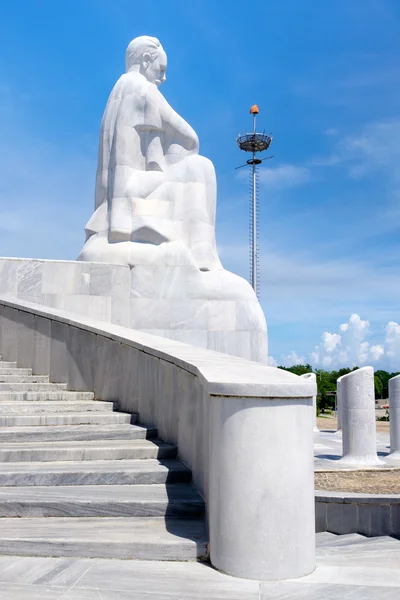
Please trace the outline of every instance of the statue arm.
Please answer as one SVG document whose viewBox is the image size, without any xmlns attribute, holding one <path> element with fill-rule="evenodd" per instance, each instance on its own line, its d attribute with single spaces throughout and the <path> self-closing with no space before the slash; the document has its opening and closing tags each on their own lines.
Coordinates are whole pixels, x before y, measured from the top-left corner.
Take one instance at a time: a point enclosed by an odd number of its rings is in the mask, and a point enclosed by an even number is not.
<svg viewBox="0 0 400 600">
<path fill-rule="evenodd" d="M 197 154 L 199 150 L 199 142 L 198 137 L 193 129 L 169 104 L 162 94 L 156 88 L 148 95 L 149 105 L 154 103 L 160 116 L 162 124 L 162 128 L 165 133 L 165 142 L 164 153 L 168 155 L 168 149 L 173 145 L 181 146 L 187 154 Z"/>
</svg>

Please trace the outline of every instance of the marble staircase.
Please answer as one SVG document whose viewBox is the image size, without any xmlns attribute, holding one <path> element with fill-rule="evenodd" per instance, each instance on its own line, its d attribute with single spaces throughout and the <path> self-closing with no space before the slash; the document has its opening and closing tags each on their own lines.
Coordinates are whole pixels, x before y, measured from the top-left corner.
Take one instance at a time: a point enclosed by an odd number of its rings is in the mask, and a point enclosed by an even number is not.
<svg viewBox="0 0 400 600">
<path fill-rule="evenodd" d="M 157 429 L 136 424 L 136 416 L 117 412 L 118 402 L 95 401 L 92 393 L 67 391 L 65 384 L 49 383 L 48 377 L 32 375 L 31 369 L 20 368 L 14 363 L 0 361 L 0 555 L 97 558 L 113 558 L 173 561 L 189 561 L 204 558 L 207 548 L 207 534 L 204 518 L 204 501 L 192 484 L 190 470 L 177 459 L 177 447 L 157 440 Z"/>
</svg>

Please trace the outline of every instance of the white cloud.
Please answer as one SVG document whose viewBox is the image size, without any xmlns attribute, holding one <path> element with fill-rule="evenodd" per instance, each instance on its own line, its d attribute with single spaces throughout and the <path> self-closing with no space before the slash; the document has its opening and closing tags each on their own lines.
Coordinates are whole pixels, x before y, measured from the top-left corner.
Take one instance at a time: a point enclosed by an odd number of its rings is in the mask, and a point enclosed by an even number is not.
<svg viewBox="0 0 400 600">
<path fill-rule="evenodd" d="M 370 356 L 372 361 L 374 362 L 379 361 L 382 356 L 383 356 L 385 352 L 383 346 L 379 344 L 380 345 L 375 345 L 370 348 Z"/>
<path fill-rule="evenodd" d="M 332 353 L 340 343 L 341 341 L 341 336 L 338 334 L 333 334 L 326 332 L 322 335 L 322 339 L 324 347 L 328 353 Z"/>
<path fill-rule="evenodd" d="M 282 355 L 279 360 L 270 355 L 268 358 L 268 365 L 271 366 L 276 367 L 279 365 L 283 366 L 288 367 L 295 365 L 302 365 L 306 364 L 306 360 L 304 356 L 297 355 L 295 351 L 291 351 L 288 355 Z"/>
<path fill-rule="evenodd" d="M 400 146 L 398 142 L 400 135 L 400 118 L 396 118 L 389 120 L 379 121 L 366 124 L 359 132 L 346 135 L 337 142 L 331 155 L 327 157 L 316 158 L 310 162 L 314 166 L 332 166 L 343 165 L 347 169 L 349 176 L 356 179 L 371 175 L 377 171 L 384 171 L 389 178 L 396 183 L 400 183 Z"/>
<path fill-rule="evenodd" d="M 278 366 L 278 362 L 277 361 L 273 356 L 269 356 L 268 359 L 268 365 L 273 367 L 277 367 Z"/>
<path fill-rule="evenodd" d="M 363 320 L 359 315 L 354 313 L 350 316 L 349 321 L 338 326 L 340 333 L 334 333 L 324 332 L 321 336 L 321 341 L 310 354 L 309 361 L 314 367 L 329 370 L 336 370 L 343 367 L 349 367 L 362 366 L 371 363 L 375 368 L 387 370 L 394 372 L 400 371 L 400 324 L 391 320 L 385 327 L 385 337 L 382 343 L 371 345 L 367 338 L 371 335 L 369 320 Z M 306 363 L 305 358 L 297 356 L 297 352 L 293 351 L 283 358 L 282 365 L 287 366 Z"/>
<path fill-rule="evenodd" d="M 326 368 L 337 368 L 345 366 L 351 367 L 364 365 L 371 358 L 369 344 L 365 339 L 369 333 L 369 322 L 361 319 L 358 314 L 352 314 L 347 323 L 339 325 L 340 334 L 334 333 L 324 332 L 321 337 L 321 343 L 315 347 L 312 357 L 312 361 L 316 366 Z M 376 348 L 372 354 L 376 356 Z"/>
<path fill-rule="evenodd" d="M 390 321 L 386 326 L 386 334 L 384 343 L 384 347 L 385 351 L 384 354 L 390 367 L 394 371 L 400 371 L 400 324 L 393 321 Z"/>
</svg>

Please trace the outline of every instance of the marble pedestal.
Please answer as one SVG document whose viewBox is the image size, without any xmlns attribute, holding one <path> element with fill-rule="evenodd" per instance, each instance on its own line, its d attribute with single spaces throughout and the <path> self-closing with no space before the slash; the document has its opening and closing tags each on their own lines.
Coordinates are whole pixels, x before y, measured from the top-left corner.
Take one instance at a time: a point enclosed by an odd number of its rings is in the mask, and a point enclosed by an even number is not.
<svg viewBox="0 0 400 600">
<path fill-rule="evenodd" d="M 219 570 L 233 576 L 266 581 L 302 577 L 315 569 L 315 538 L 313 450 L 313 409 L 312 398 L 249 398 L 213 397 L 210 409 L 210 488 L 213 492 L 210 499 L 210 537 L 211 563 Z M 276 378 L 282 378 L 276 387 L 277 393 L 283 393 L 287 378 L 279 374 L 278 368 Z M 264 448 L 260 454 L 260 439 Z"/>
<path fill-rule="evenodd" d="M 390 427 L 390 453 L 387 460 L 395 460 L 400 462 L 400 375 L 397 375 L 389 380 L 389 393 Z"/>
<path fill-rule="evenodd" d="M 94 319 L 128 327 L 130 326 L 130 309 L 129 305 L 130 283 L 130 268 L 123 265 L 78 262 L 16 258 L 0 258 L 0 295 L 4 298 L 12 298 L 36 303 L 52 308 L 64 310 L 85 317 L 89 316 Z"/>
<path fill-rule="evenodd" d="M 342 417 L 343 405 L 341 393 L 341 381 L 343 376 L 337 379 L 336 400 L 336 405 L 337 427 L 337 433 L 340 433 L 342 430 Z"/>
<path fill-rule="evenodd" d="M 317 396 L 313 396 L 313 430 L 314 432 L 318 432 L 319 430 L 317 426 Z M 301 377 L 310 381 L 311 381 L 317 385 L 316 377 L 316 373 L 307 373 L 300 376 Z"/>
<path fill-rule="evenodd" d="M 173 262 L 173 255 L 170 264 L 163 267 L 143 265 L 132 268 L 126 265 L 79 261 L 60 261 L 12 258 L 0 258 L 0 294 L 4 297 L 15 298 L 70 312 L 82 316 L 123 326 L 201 347 L 267 364 L 267 334 L 265 320 L 258 300 L 240 296 L 240 278 L 226 271 L 202 273 Z"/>
<path fill-rule="evenodd" d="M 372 367 L 364 367 L 341 377 L 340 382 L 340 391 L 342 424 L 343 455 L 341 462 L 346 464 L 358 466 L 367 466 L 378 465 L 382 463 L 377 454 L 376 445 L 376 426 L 374 380 L 374 372 Z"/>
</svg>

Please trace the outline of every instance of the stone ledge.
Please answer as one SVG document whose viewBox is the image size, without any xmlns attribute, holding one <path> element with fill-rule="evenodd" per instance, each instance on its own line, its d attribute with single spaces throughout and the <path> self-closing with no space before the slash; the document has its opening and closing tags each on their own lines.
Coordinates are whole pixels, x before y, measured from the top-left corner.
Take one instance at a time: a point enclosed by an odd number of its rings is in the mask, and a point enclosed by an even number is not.
<svg viewBox="0 0 400 600">
<path fill-rule="evenodd" d="M 337 534 L 357 533 L 368 536 L 400 536 L 400 494 L 374 494 L 331 492 L 315 490 L 315 510 L 316 532 L 326 531 Z"/>
<path fill-rule="evenodd" d="M 80 318 L 65 311 L 50 308 L 17 299 L 5 298 L 0 297 L 0 304 L 11 309 L 33 314 L 107 338 L 173 364 L 200 378 L 209 395 L 224 396 L 288 399 L 309 398 L 316 394 L 316 385 L 289 372 L 228 355 L 140 332 L 117 325 L 90 319 Z"/>
</svg>

